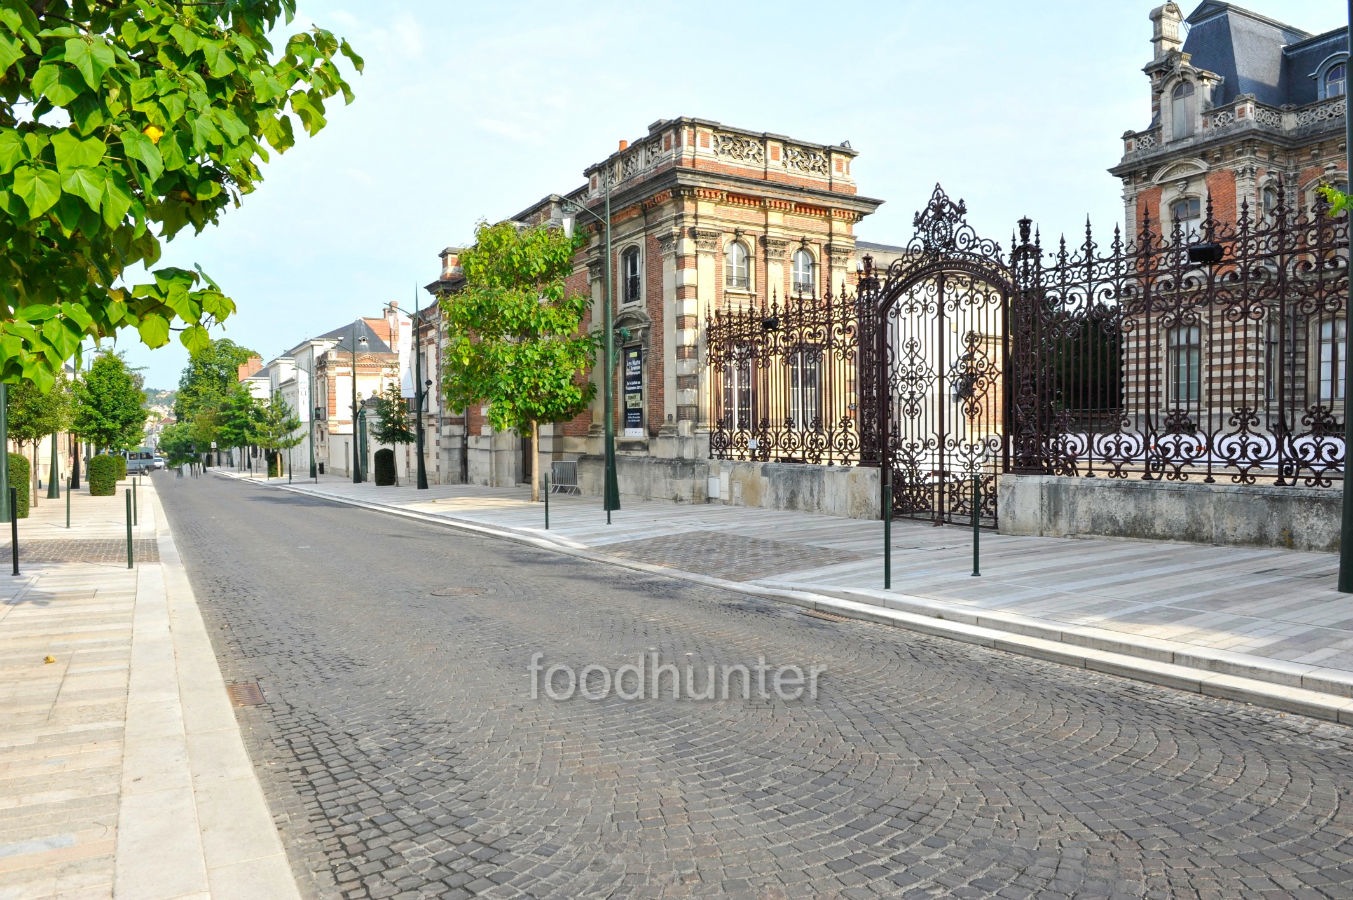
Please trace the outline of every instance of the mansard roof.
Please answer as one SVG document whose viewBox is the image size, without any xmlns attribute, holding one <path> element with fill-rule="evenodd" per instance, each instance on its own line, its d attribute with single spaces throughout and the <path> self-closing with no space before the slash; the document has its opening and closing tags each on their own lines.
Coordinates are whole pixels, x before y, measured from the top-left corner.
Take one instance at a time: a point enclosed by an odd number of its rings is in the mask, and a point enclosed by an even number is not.
<svg viewBox="0 0 1353 900">
<path fill-rule="evenodd" d="M 1312 75 L 1323 59 L 1346 48 L 1345 29 L 1338 29 L 1319 36 L 1220 0 L 1206 0 L 1184 21 L 1191 27 L 1181 50 L 1191 56 L 1190 65 L 1221 75 L 1224 80 L 1213 97 L 1214 106 L 1229 104 L 1241 94 L 1252 94 L 1262 103 L 1272 106 L 1311 104 L 1318 99 L 1317 86 Z"/>
</svg>

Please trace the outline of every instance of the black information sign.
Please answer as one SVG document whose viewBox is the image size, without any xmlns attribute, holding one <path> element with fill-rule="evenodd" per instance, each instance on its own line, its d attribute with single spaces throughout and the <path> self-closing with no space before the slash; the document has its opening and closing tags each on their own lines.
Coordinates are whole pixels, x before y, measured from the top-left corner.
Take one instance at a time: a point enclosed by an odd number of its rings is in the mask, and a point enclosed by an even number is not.
<svg viewBox="0 0 1353 900">
<path fill-rule="evenodd" d="M 632 347 L 623 349 L 623 363 L 624 379 L 623 384 L 624 406 L 624 437 L 644 437 L 642 348 Z"/>
</svg>

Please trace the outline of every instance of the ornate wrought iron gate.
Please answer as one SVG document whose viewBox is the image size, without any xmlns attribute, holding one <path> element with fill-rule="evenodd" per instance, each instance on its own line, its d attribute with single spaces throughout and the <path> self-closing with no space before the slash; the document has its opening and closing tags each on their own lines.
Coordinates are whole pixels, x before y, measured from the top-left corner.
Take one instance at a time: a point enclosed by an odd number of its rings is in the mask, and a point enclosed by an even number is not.
<svg viewBox="0 0 1353 900">
<path fill-rule="evenodd" d="M 984 525 L 995 526 L 997 514 L 996 477 L 1008 467 L 1008 452 L 1003 430 L 1008 417 L 1007 373 L 1010 347 L 1007 309 L 1014 288 L 999 244 L 979 238 L 966 222 L 964 203 L 951 201 L 938 185 L 928 205 L 915 219 L 916 234 L 903 255 L 879 272 L 866 255 L 858 292 L 863 334 L 875 337 L 861 368 L 866 373 L 863 402 L 866 420 L 862 432 L 882 448 L 883 481 L 891 481 L 894 515 L 944 523 L 971 522 L 974 513 Z M 980 492 L 980 502 L 974 500 L 974 481 Z"/>
</svg>

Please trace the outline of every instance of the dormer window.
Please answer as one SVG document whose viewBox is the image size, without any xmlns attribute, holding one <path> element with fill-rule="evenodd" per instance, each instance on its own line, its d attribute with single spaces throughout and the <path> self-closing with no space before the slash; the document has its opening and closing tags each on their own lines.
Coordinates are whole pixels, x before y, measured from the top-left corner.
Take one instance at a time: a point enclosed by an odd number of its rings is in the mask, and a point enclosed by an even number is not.
<svg viewBox="0 0 1353 900">
<path fill-rule="evenodd" d="M 1332 66 L 1326 71 L 1323 81 L 1324 90 L 1323 95 L 1325 100 L 1346 95 L 1346 63 L 1341 62 Z"/>
<path fill-rule="evenodd" d="M 639 249 L 635 247 L 628 247 L 621 253 L 621 274 L 622 296 L 624 303 L 634 303 L 640 301 L 641 291 Z"/>
<path fill-rule="evenodd" d="M 1176 140 L 1192 136 L 1194 132 L 1194 108 L 1195 88 L 1192 82 L 1183 81 L 1174 88 L 1171 95 L 1172 119 L 1172 138 Z"/>
<path fill-rule="evenodd" d="M 749 265 L 749 254 L 746 246 L 741 240 L 734 240 L 726 247 L 725 268 L 726 285 L 729 289 L 746 291 L 751 289 Z"/>
</svg>

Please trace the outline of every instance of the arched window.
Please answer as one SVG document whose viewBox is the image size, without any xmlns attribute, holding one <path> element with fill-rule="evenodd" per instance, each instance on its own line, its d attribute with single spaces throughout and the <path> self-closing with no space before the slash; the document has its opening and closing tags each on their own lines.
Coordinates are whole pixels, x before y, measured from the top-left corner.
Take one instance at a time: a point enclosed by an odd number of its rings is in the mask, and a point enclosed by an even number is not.
<svg viewBox="0 0 1353 900">
<path fill-rule="evenodd" d="M 1274 215 L 1278 204 L 1278 193 L 1276 188 L 1270 184 L 1262 188 L 1261 193 L 1261 208 L 1262 214 L 1266 217 L 1270 217 Z"/>
<path fill-rule="evenodd" d="M 796 293 L 814 294 L 816 288 L 814 273 L 815 263 L 812 254 L 806 249 L 800 249 L 794 253 L 792 264 L 792 291 Z"/>
<path fill-rule="evenodd" d="M 1184 197 L 1171 202 L 1169 210 L 1170 223 L 1179 222 L 1181 230 L 1185 235 L 1197 230 L 1201 224 L 1201 206 L 1200 199 L 1196 197 Z"/>
<path fill-rule="evenodd" d="M 627 303 L 639 302 L 641 294 L 640 265 L 639 247 L 628 247 L 621 253 L 621 272 L 622 302 Z"/>
<path fill-rule="evenodd" d="M 746 246 L 739 240 L 734 240 L 727 246 L 725 263 L 726 287 L 735 290 L 751 290 L 749 259 L 749 254 Z"/>
<path fill-rule="evenodd" d="M 1188 81 L 1183 81 L 1176 86 L 1171 95 L 1172 105 L 1173 139 L 1181 139 L 1191 136 L 1194 132 L 1194 101 L 1195 89 L 1193 83 Z"/>
<path fill-rule="evenodd" d="M 1327 99 L 1346 95 L 1346 63 L 1340 62 L 1329 67 L 1324 74 L 1323 87 L 1323 97 Z"/>
</svg>

